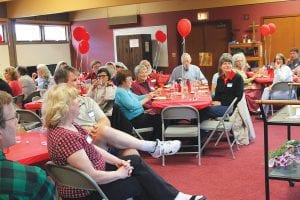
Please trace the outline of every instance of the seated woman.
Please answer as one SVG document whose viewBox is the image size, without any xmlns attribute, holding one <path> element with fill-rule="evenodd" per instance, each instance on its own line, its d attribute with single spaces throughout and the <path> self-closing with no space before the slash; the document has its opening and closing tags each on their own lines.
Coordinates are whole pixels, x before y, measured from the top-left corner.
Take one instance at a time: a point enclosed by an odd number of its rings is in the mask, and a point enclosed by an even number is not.
<svg viewBox="0 0 300 200">
<path fill-rule="evenodd" d="M 270 93 L 272 86 L 273 85 L 278 82 L 292 82 L 293 80 L 293 75 L 292 71 L 289 66 L 285 65 L 286 61 L 285 56 L 281 53 L 277 53 L 274 60 L 274 67 L 273 65 L 274 73 L 274 77 L 272 85 L 271 85 L 268 87 L 264 88 L 264 90 L 261 99 L 264 100 L 268 100 L 270 97 Z M 269 105 L 264 104 L 263 107 L 264 111 L 266 116 L 268 116 L 269 109 Z M 286 96 L 286 93 L 282 95 Z M 280 97 L 279 95 L 278 100 Z"/>
<path fill-rule="evenodd" d="M 130 89 L 133 81 L 131 72 L 128 70 L 119 70 L 116 76 L 117 85 L 118 87 L 116 93 L 115 99 L 115 103 L 119 105 L 122 112 L 128 120 L 130 120 L 135 128 L 143 128 L 153 126 L 154 130 L 153 140 L 161 138 L 161 119 L 160 115 L 145 113 L 143 106 L 146 102 L 150 101 L 153 97 L 155 93 L 151 92 L 145 95 L 137 95 L 133 93 Z"/>
<path fill-rule="evenodd" d="M 20 82 L 19 83 L 18 78 L 16 70 L 14 67 L 6 67 L 4 71 L 4 76 L 6 80 L 12 91 L 13 96 L 17 96 L 21 94 L 22 94 L 22 86 Z"/>
<path fill-rule="evenodd" d="M 47 66 L 44 64 L 40 64 L 38 65 L 37 66 L 37 74 L 35 73 L 32 74 L 32 78 L 36 80 L 35 81 L 37 85 L 38 89 L 48 89 L 48 87 L 50 83 L 51 77 L 51 73 Z"/>
<path fill-rule="evenodd" d="M 154 88 L 152 89 L 159 87 L 157 80 L 158 76 L 158 75 L 155 69 L 153 69 L 151 63 L 147 60 L 141 60 L 139 64 L 140 65 L 144 65 L 147 69 L 147 80 L 149 84 L 151 89 Z"/>
<path fill-rule="evenodd" d="M 137 95 L 145 95 L 149 93 L 154 91 L 154 88 L 151 89 L 150 85 L 148 81 L 148 70 L 146 66 L 142 65 L 137 65 L 134 70 L 135 75 L 136 79 L 137 80 L 133 81 L 131 88 L 132 92 L 136 94 Z M 152 109 L 151 103 L 151 99 L 150 101 L 146 102 L 143 106 L 146 110 L 151 109 Z"/>
<path fill-rule="evenodd" d="M 126 199 L 132 197 L 138 199 L 149 199 L 153 200 L 170 199 L 180 200 L 197 199 L 203 200 L 207 198 L 202 195 L 198 196 L 194 196 L 182 193 L 165 181 L 148 166 L 139 156 L 131 155 L 119 158 L 92 144 L 91 139 L 87 132 L 73 121 L 79 113 L 80 105 L 78 99 L 78 92 L 76 88 L 68 86 L 64 83 L 51 87 L 44 101 L 45 107 L 43 113 L 45 125 L 48 129 L 48 147 L 50 159 L 57 165 L 70 165 L 85 172 L 98 183 L 109 199 L 114 200 Z M 66 186 L 58 185 L 59 195 L 64 199 L 99 199 L 101 198 L 97 192 L 71 188 Z"/>
<path fill-rule="evenodd" d="M 233 63 L 233 66 L 234 70 L 242 76 L 244 81 L 244 90 L 245 96 L 247 103 L 248 108 L 250 112 L 255 113 L 259 107 L 259 105 L 255 103 L 255 100 L 260 99 L 262 94 L 261 89 L 261 85 L 254 82 L 253 83 L 254 79 L 259 75 L 257 74 L 256 74 L 251 77 L 247 77 L 246 73 L 248 66 L 245 56 L 243 53 L 238 53 L 232 56 Z"/>
<path fill-rule="evenodd" d="M 97 80 L 93 83 L 88 92 L 88 96 L 95 100 L 97 104 L 98 104 L 105 114 L 107 116 L 111 116 L 115 97 L 116 87 L 111 83 L 110 79 L 110 75 L 109 71 L 105 68 L 100 68 L 97 72 Z"/>
<path fill-rule="evenodd" d="M 219 65 L 222 70 L 222 75 L 218 77 L 215 95 L 213 98 L 213 105 L 199 111 L 201 122 L 210 118 L 215 118 L 223 116 L 226 111 L 233 100 L 237 97 L 237 100 L 234 107 L 236 107 L 239 101 L 242 99 L 243 95 L 244 86 L 243 79 L 239 74 L 233 71 L 232 62 L 232 56 L 229 54 L 223 54 L 219 60 Z"/>
</svg>

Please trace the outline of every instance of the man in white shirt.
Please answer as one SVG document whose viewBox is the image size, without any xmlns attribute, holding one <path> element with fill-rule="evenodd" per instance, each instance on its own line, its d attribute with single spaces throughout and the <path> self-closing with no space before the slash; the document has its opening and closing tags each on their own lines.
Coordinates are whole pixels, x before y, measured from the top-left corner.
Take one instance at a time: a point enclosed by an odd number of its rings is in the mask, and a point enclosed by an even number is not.
<svg viewBox="0 0 300 200">
<path fill-rule="evenodd" d="M 199 82 L 202 84 L 207 84 L 208 82 L 198 66 L 191 64 L 191 56 L 187 53 L 183 53 L 181 57 L 181 59 L 182 65 L 180 65 L 174 68 L 170 78 L 169 83 L 173 83 L 171 82 L 176 81 L 179 79 L 184 80 L 188 80 L 194 82 Z"/>
</svg>

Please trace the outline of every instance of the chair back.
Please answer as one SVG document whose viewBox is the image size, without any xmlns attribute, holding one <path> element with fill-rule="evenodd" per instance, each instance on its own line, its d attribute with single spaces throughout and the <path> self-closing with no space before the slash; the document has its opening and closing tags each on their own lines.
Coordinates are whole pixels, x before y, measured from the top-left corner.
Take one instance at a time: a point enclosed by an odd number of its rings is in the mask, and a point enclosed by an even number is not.
<svg viewBox="0 0 300 200">
<path fill-rule="evenodd" d="M 21 95 L 18 95 L 14 97 L 13 98 L 13 103 L 19 106 L 19 108 L 22 108 L 23 106 L 24 94 L 19 94 Z"/>
<path fill-rule="evenodd" d="M 37 96 L 40 97 L 41 95 L 40 96 L 40 92 L 41 91 L 37 90 L 32 92 L 26 97 L 26 102 L 30 102 L 33 101 L 32 98 Z"/>
<path fill-rule="evenodd" d="M 237 100 L 237 97 L 235 97 L 225 112 L 220 121 L 222 120 L 229 119 L 230 115 L 232 114 L 234 110 L 234 106 Z"/>
<path fill-rule="evenodd" d="M 26 131 L 29 130 L 42 126 L 42 119 L 35 113 L 29 110 L 23 109 L 18 109 L 16 111 L 18 118 L 18 122 L 21 123 L 21 124 Z"/>
<path fill-rule="evenodd" d="M 118 104 L 114 103 L 113 108 L 112 115 L 110 121 L 111 119 L 111 126 L 116 129 L 120 130 L 129 134 L 132 134 L 133 127 L 130 121 L 125 117 L 120 108 Z"/>
<path fill-rule="evenodd" d="M 169 119 L 169 120 L 174 119 L 185 119 L 189 120 L 194 119 L 198 119 L 198 120 L 200 123 L 198 110 L 191 106 L 171 106 L 164 108 L 161 113 L 162 119 L 162 120 Z"/>
<path fill-rule="evenodd" d="M 289 85 L 290 82 L 278 82 L 274 84 L 273 84 L 271 88 L 270 95 L 270 99 L 273 100 L 287 100 L 296 98 L 296 94 L 295 89 L 294 87 Z"/>
<path fill-rule="evenodd" d="M 82 171 L 68 165 L 64 166 L 61 166 L 57 165 L 51 161 L 46 162 L 46 169 L 48 173 L 54 180 L 56 182 L 62 185 L 72 187 L 74 188 L 87 190 L 96 191 L 101 195 L 102 199 L 108 200 L 107 196 L 104 193 L 99 186 L 89 175 Z"/>
</svg>

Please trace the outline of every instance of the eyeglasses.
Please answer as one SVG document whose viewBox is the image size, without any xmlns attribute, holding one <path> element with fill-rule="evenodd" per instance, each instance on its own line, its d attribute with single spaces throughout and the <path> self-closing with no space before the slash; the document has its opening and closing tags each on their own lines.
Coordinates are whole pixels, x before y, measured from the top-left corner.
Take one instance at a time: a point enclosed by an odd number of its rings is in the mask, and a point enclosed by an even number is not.
<svg viewBox="0 0 300 200">
<path fill-rule="evenodd" d="M 109 75 L 98 75 L 99 78 L 103 78 Z"/>
<path fill-rule="evenodd" d="M 10 118 L 4 120 L 7 121 L 13 120 L 18 118 L 17 112 L 16 114 L 15 112 L 15 116 L 14 116 Z"/>
</svg>

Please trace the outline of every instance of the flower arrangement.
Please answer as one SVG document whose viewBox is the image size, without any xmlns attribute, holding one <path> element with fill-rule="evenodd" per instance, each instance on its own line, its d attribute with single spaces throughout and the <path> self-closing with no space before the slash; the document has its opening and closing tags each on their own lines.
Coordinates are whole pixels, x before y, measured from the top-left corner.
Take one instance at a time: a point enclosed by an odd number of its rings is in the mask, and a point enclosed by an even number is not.
<svg viewBox="0 0 300 200">
<path fill-rule="evenodd" d="M 300 164 L 300 156 L 299 158 L 300 152 L 300 142 L 295 140 L 289 140 L 281 145 L 279 148 L 269 154 L 269 167 L 284 167 L 286 168 L 292 165 L 296 164 Z"/>
</svg>

